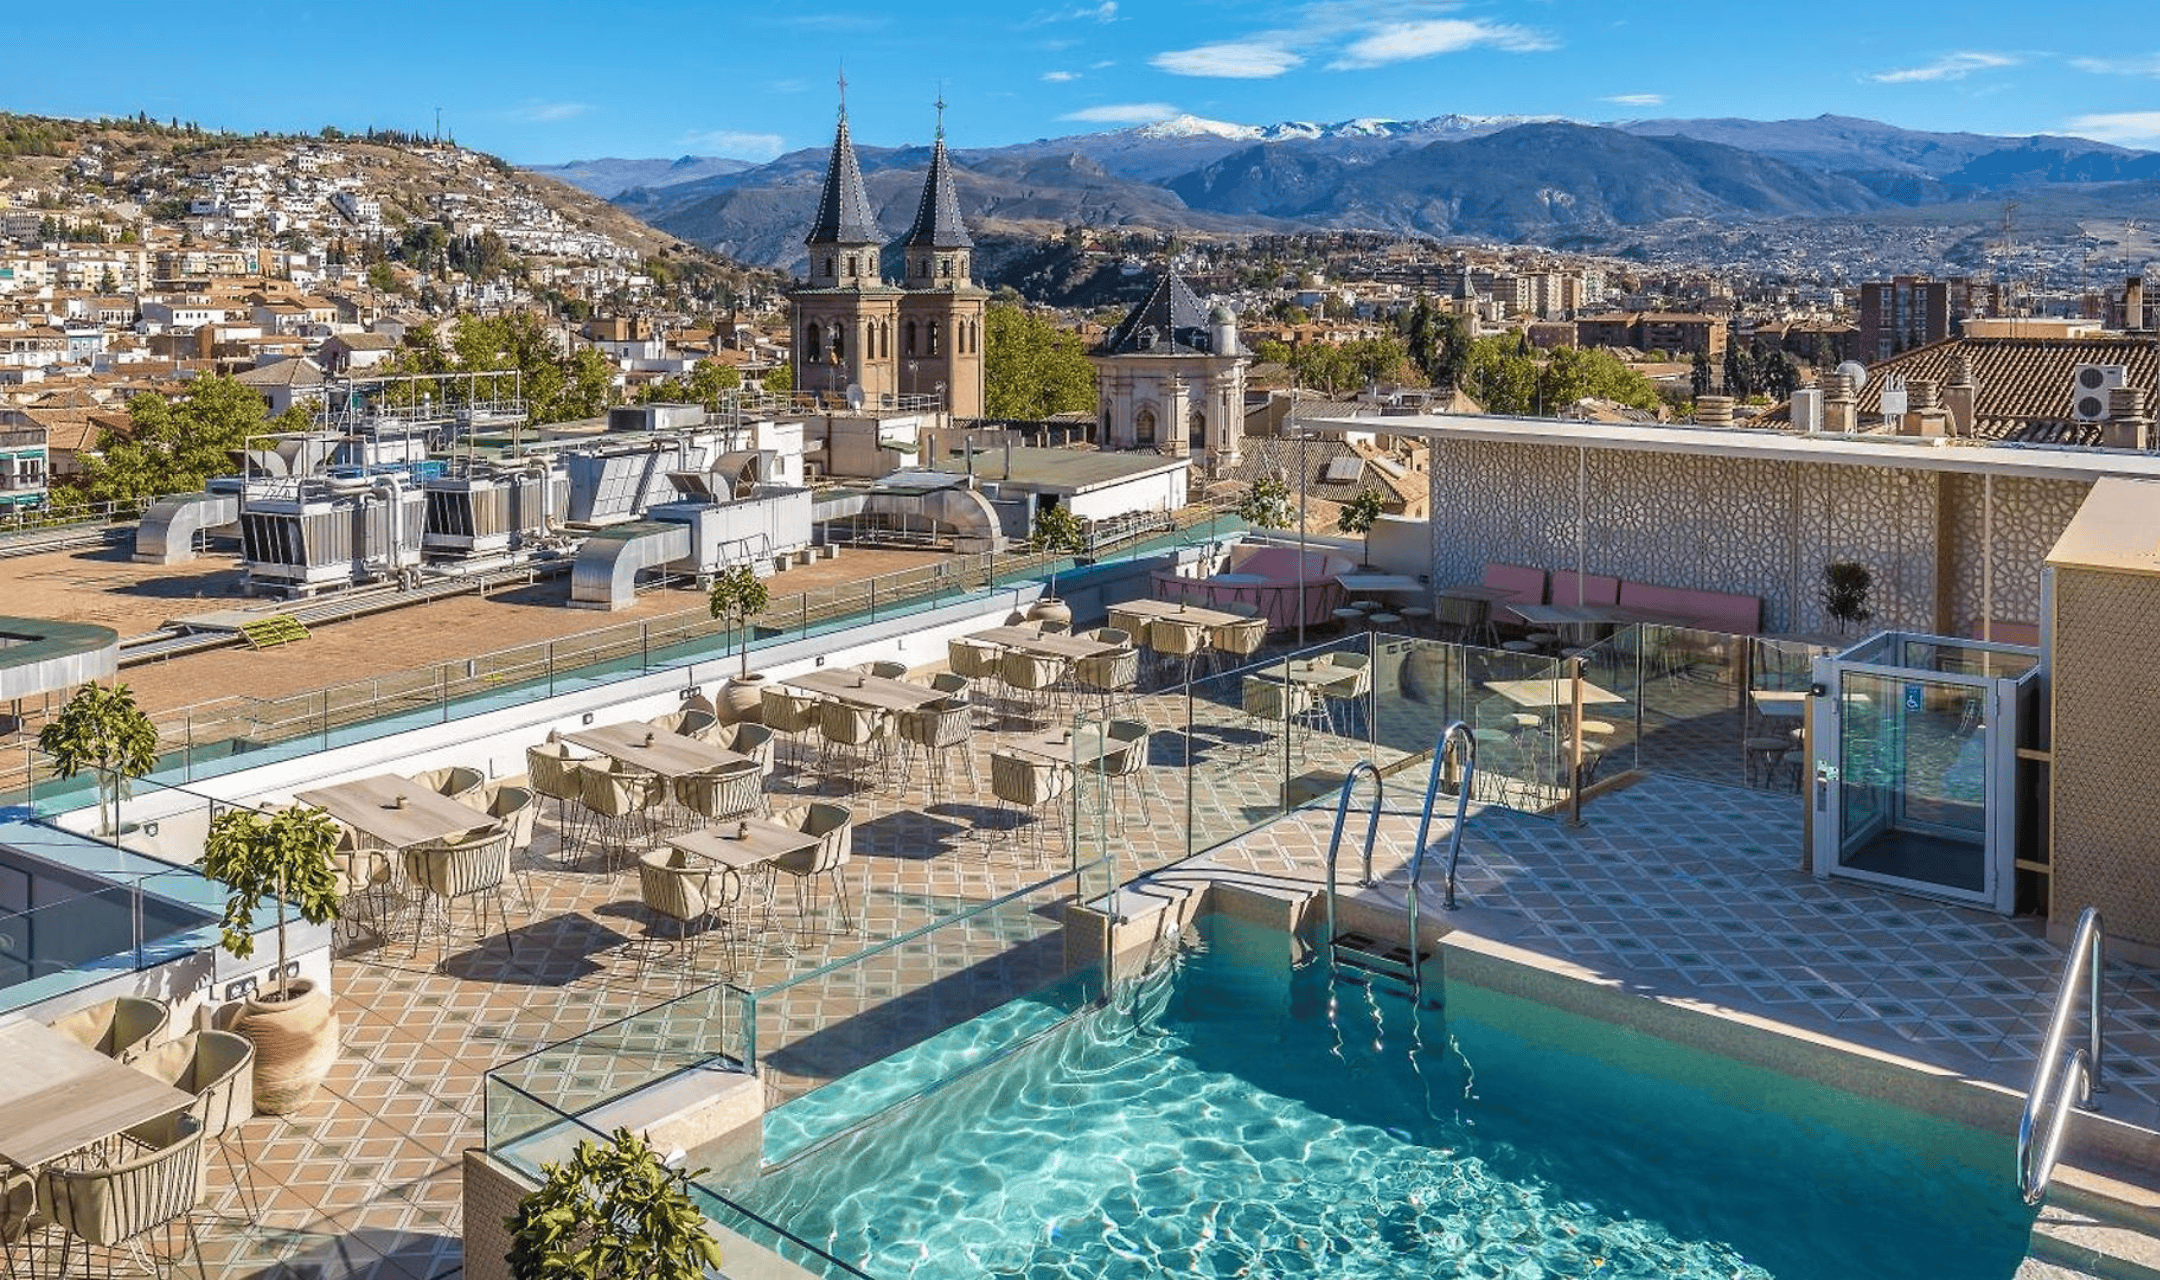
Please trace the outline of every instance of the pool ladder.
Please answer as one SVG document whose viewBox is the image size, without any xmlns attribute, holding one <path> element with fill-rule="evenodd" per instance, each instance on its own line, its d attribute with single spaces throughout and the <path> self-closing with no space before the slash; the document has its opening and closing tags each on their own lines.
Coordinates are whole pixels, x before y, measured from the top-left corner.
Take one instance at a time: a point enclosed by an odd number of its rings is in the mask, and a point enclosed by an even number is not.
<svg viewBox="0 0 2160 1280">
<path fill-rule="evenodd" d="M 1422 964 L 1430 955 L 1417 950 L 1419 893 L 1430 826 L 1444 776 L 1451 761 L 1458 765 L 1454 828 L 1451 834 L 1444 905 L 1449 911 L 1456 908 L 1456 882 L 1468 804 L 1476 771 L 1476 742 L 1465 722 L 1449 723 L 1435 746 L 1423 801 L 1416 845 L 1410 861 L 1407 903 L 1409 945 L 1391 943 L 1359 932 L 1339 930 L 1337 919 L 1337 865 L 1351 802 L 1360 777 L 1370 777 L 1373 785 L 1361 854 L 1360 888 L 1374 886 L 1373 859 L 1379 817 L 1384 806 L 1385 778 L 1370 760 L 1357 763 L 1346 776 L 1340 790 L 1326 862 L 1324 894 L 1324 924 L 1331 978 L 1351 980 L 1369 986 L 1379 983 L 1408 994 L 1415 1005 L 1424 1005 Z"/>
<path fill-rule="evenodd" d="M 2027 1204 L 2038 1204 L 2045 1194 L 2061 1152 L 2072 1110 L 2098 1111 L 2091 1095 L 2104 1092 L 2103 1069 L 2102 995 L 2103 929 L 2098 909 L 2088 906 L 2081 912 L 2074 931 L 2062 978 L 2017 1131 L 2017 1167 L 2021 1194 Z M 2088 1045 L 2065 1049 L 2081 976 L 2087 980 Z M 2036 1125 L 2044 1109 L 2049 1117 L 2044 1141 L 2036 1146 Z"/>
</svg>

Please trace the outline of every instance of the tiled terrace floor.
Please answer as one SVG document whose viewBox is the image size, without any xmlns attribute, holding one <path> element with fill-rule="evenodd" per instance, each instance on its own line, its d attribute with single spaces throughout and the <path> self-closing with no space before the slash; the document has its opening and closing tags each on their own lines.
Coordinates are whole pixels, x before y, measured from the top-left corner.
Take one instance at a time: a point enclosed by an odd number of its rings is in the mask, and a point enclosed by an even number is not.
<svg viewBox="0 0 2160 1280">
<path fill-rule="evenodd" d="M 1491 806 L 1473 817 L 1464 884 L 1471 904 L 1521 917 L 1520 942 L 1594 967 L 1859 1039 L 1895 1038 L 1907 1054 L 2017 1082 L 2058 954 L 2031 925 L 1800 875 L 1797 798 L 1658 775 L 1591 805 L 1583 829 Z M 460 1152 L 483 1142 L 483 1079 L 490 1069 L 712 982 L 723 967 L 720 947 L 707 947 L 697 974 L 661 961 L 642 974 L 626 946 L 645 934 L 633 877 L 563 853 L 550 810 L 537 843 L 533 903 L 511 902 L 514 955 L 500 939 L 453 947 L 438 969 L 433 950 L 363 944 L 338 956 L 333 973 L 345 1049 L 321 1096 L 298 1117 L 253 1120 L 244 1131 L 263 1210 L 252 1215 L 221 1162 L 212 1159 L 203 1235 L 210 1275 L 439 1277 L 460 1269 Z M 975 748 L 982 787 L 935 805 L 920 784 L 896 794 L 854 795 L 859 933 L 747 948 L 745 986 L 764 986 L 1038 881 L 1051 873 L 1026 846 L 981 843 L 972 830 L 991 815 L 987 732 Z M 935 945 L 893 949 L 839 981 L 760 1008 L 760 1055 L 786 1093 L 868 1054 L 895 1049 L 988 1006 L 1038 968 L 979 965 L 1046 933 L 1048 916 L 1022 910 L 967 930 L 940 931 Z M 1196 764 L 1189 800 L 1204 831 L 1225 837 L 1274 813 L 1286 777 L 1314 786 L 1362 754 L 1361 744 L 1302 729 L 1286 753 L 1227 706 L 1155 741 L 1157 765 Z M 2142 1100 L 2160 1097 L 2160 980 L 2119 968 L 2109 974 L 2117 1077 Z M 1218 853 L 1224 866 L 1310 879 L 1318 876 L 1329 813 L 1306 809 Z M 1674 686 L 1659 700 L 1666 755 L 1686 760 L 1685 742 L 1700 742 L 1699 772 L 1719 777 L 1737 772 L 1715 690 Z M 1113 797 L 1125 874 L 1183 856 L 1187 801 L 1181 773 L 1144 818 L 1134 797 Z M 621 1040 L 630 1064 L 733 1043 L 741 1030 L 699 1016 L 662 1021 L 653 1037 Z M 573 1095 L 619 1084 L 580 1061 L 536 1060 L 531 1075 Z M 1396 704 L 1382 716 L 1381 737 L 1412 742 L 1448 713 Z M 1379 867 L 1399 874 L 1416 820 L 1397 811 L 1383 821 Z M 1183 698 L 1146 699 L 1140 711 L 1157 727 L 1186 724 Z M 781 804 L 809 781 L 783 765 L 772 786 Z M 995 981 L 932 983 L 959 973 Z M 907 999 L 934 984 L 938 999 Z"/>
</svg>

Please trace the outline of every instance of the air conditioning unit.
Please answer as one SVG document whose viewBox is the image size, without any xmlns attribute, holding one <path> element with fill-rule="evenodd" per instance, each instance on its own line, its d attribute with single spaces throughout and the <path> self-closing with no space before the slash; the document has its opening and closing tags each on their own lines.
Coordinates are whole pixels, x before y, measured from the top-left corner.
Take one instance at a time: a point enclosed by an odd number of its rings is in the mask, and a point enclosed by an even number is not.
<svg viewBox="0 0 2160 1280">
<path fill-rule="evenodd" d="M 2101 421 L 2107 418 L 2109 390 L 2126 385 L 2128 372 L 2126 366 L 2115 364 L 2079 364 L 2074 371 L 2070 417 L 2080 421 Z"/>
</svg>

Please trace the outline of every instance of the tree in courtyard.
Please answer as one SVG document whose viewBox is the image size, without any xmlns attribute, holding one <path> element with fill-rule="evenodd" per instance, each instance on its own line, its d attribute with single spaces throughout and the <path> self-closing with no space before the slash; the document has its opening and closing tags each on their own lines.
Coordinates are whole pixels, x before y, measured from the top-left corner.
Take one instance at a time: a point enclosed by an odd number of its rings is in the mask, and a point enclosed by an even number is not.
<svg viewBox="0 0 2160 1280">
<path fill-rule="evenodd" d="M 1062 412 L 1092 412 L 1096 403 L 1095 367 L 1087 358 L 1085 341 L 1076 333 L 1058 328 L 1050 319 L 1017 306 L 996 302 L 986 309 L 984 327 L 985 416 L 1037 421 Z"/>
</svg>

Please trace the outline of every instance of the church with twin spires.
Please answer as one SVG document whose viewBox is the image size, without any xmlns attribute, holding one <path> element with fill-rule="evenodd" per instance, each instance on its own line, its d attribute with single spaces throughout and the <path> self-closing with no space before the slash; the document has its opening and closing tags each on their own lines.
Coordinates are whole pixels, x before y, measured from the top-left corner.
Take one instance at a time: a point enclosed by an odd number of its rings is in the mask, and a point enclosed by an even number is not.
<svg viewBox="0 0 2160 1280">
<path fill-rule="evenodd" d="M 880 262 L 887 239 L 876 219 L 851 142 L 844 98 L 817 214 L 805 241 L 809 252 L 809 278 L 790 290 L 797 388 L 844 401 L 852 387 L 860 388 L 864 409 L 897 407 L 901 397 L 927 397 L 956 417 L 981 417 L 984 404 L 983 321 L 988 294 L 971 280 L 972 241 L 962 221 L 940 114 L 931 162 L 914 222 L 902 241 L 903 279 L 896 285 L 884 279 Z"/>
</svg>

